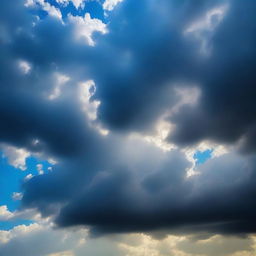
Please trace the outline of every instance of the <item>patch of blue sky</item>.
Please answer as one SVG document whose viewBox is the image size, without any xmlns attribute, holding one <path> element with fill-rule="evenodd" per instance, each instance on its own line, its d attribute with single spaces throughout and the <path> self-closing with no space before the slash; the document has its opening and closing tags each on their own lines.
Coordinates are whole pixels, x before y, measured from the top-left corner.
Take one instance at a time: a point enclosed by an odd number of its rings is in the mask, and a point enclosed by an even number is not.
<svg viewBox="0 0 256 256">
<path fill-rule="evenodd" d="M 25 177 L 29 174 L 38 175 L 37 165 L 42 163 L 42 168 L 46 174 L 49 167 L 53 166 L 47 161 L 40 160 L 34 157 L 30 157 L 26 159 L 26 163 L 27 169 L 23 171 L 12 166 L 8 162 L 8 160 L 1 152 L 0 157 L 0 205 L 7 205 L 9 210 L 14 211 L 20 206 L 20 202 L 12 199 L 13 192 L 21 192 L 21 187 Z"/>
<path fill-rule="evenodd" d="M 0 221 L 0 230 L 4 230 L 7 231 L 12 229 L 17 226 L 21 225 L 25 225 L 27 226 L 31 224 L 35 223 L 35 221 L 29 220 L 24 220 L 16 219 L 18 220 L 10 221 Z"/>
<path fill-rule="evenodd" d="M 19 209 L 20 204 L 20 200 L 13 200 L 12 196 L 14 192 L 21 192 L 22 183 L 24 182 L 24 178 L 29 174 L 38 175 L 37 164 L 41 164 L 44 172 L 46 173 L 48 172 L 48 168 L 53 166 L 47 161 L 41 160 L 34 157 L 30 157 L 26 159 L 26 163 L 27 169 L 23 171 L 12 166 L 8 163 L 8 159 L 0 152 L 0 206 L 5 204 L 8 208 L 8 210 L 12 212 Z M 19 219 L 11 221 L 0 221 L 0 230 L 8 230 L 18 225 L 28 225 L 35 222 L 30 220 Z"/>
<path fill-rule="evenodd" d="M 27 171 L 30 171 L 31 174 L 38 174 L 37 169 L 37 165 L 40 164 L 43 166 L 43 169 L 46 174 L 48 172 L 48 168 L 52 167 L 52 164 L 45 160 L 41 160 L 35 157 L 28 157 L 26 160 Z M 36 173 L 35 171 L 36 169 Z"/>
<path fill-rule="evenodd" d="M 194 155 L 193 157 L 196 161 L 196 165 L 199 165 L 204 163 L 212 157 L 213 150 L 211 149 L 209 149 L 204 151 L 200 152 L 202 151 L 197 151 Z"/>
<path fill-rule="evenodd" d="M 38 175 L 37 165 L 41 163 L 43 171 L 46 173 L 48 172 L 48 168 L 53 166 L 47 161 L 41 160 L 34 157 L 27 158 L 26 162 L 27 170 L 23 171 L 12 166 L 8 163 L 8 159 L 0 152 L 0 205 L 5 205 L 9 208 L 7 209 L 12 212 L 19 209 L 20 204 L 20 200 L 13 200 L 12 196 L 14 192 L 21 192 L 22 183 L 24 182 L 24 178 L 29 174 Z M 17 219 L 12 221 L 0 221 L 0 230 L 9 230 L 15 226 L 25 224 L 23 225 L 28 225 L 34 222 L 30 220 Z"/>
<path fill-rule="evenodd" d="M 12 196 L 13 192 L 19 192 L 23 180 L 28 173 L 27 171 L 22 171 L 19 169 L 14 168 L 13 166 L 9 165 L 7 158 L 2 154 L 1 153 L 0 160 L 0 205 L 7 205 L 10 211 L 11 210 L 12 211 L 18 208 L 19 202 L 12 199 Z"/>
</svg>

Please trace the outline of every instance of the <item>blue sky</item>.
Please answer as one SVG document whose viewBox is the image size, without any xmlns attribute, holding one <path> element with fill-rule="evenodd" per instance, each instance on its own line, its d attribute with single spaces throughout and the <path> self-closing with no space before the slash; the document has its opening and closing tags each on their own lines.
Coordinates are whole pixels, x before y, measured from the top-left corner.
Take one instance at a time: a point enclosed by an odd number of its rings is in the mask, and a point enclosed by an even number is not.
<svg viewBox="0 0 256 256">
<path fill-rule="evenodd" d="M 46 2 L 50 3 L 53 7 L 54 6 L 60 10 L 64 19 L 66 19 L 67 15 L 70 14 L 76 16 L 84 16 L 85 13 L 89 13 L 90 14 L 92 18 L 96 18 L 106 22 L 107 18 L 105 14 L 104 16 L 104 11 L 102 7 L 102 5 L 103 1 L 88 1 L 85 8 L 78 8 L 78 9 L 70 2 L 66 5 L 62 5 L 57 2 L 54 0 L 47 0 Z M 41 15 L 39 16 L 45 17 L 48 13 L 39 9 L 40 10 L 35 11 L 35 10 L 31 12 L 36 12 L 34 13 Z"/>
<path fill-rule="evenodd" d="M 13 211 L 19 210 L 20 206 L 20 200 L 14 199 L 13 197 L 13 193 L 22 193 L 22 185 L 27 176 L 30 174 L 34 176 L 39 175 L 37 167 L 38 164 L 41 164 L 43 169 L 47 173 L 49 167 L 53 166 L 47 161 L 38 160 L 36 157 L 28 157 L 26 160 L 26 170 L 22 170 L 13 166 L 8 163 L 8 159 L 7 159 L 2 152 L 1 156 L 1 160 L 0 167 L 1 171 L 0 176 L 0 187 L 1 201 L 1 205 L 6 205 L 10 211 L 15 212 Z M 16 220 L 6 221 L 0 221 L 0 228 L 3 230 L 9 230 L 16 226 L 24 224 L 27 225 L 33 223 L 33 220 L 17 219 Z"/>
</svg>

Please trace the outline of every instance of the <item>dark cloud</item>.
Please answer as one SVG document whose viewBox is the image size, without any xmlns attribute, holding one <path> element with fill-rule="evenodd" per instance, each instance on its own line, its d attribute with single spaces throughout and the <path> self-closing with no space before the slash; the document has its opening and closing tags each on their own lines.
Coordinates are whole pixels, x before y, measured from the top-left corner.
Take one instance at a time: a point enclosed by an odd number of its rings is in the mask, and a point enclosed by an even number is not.
<svg viewBox="0 0 256 256">
<path fill-rule="evenodd" d="M 88 135 L 89 128 L 86 122 L 86 118 L 77 99 L 75 82 L 81 80 L 78 76 L 69 83 L 59 99 L 55 101 L 49 101 L 46 96 L 52 92 L 56 84 L 56 80 L 53 74 L 59 72 L 68 75 L 74 71 L 74 67 L 70 68 L 73 64 L 70 57 L 76 55 L 89 46 L 75 45 L 71 43 L 71 27 L 65 27 L 58 21 L 49 17 L 33 26 L 36 21 L 26 9 L 22 6 L 23 1 L 18 1 L 14 8 L 7 0 L 2 4 L 5 8 L 1 10 L 1 28 L 5 33 L 2 34 L 1 52 L 2 52 L 0 59 L 1 65 L 0 80 L 1 78 L 0 115 L 1 121 L 0 132 L 0 137 L 1 141 L 15 144 L 19 146 L 27 147 L 30 151 L 45 151 L 56 155 L 75 154 L 89 145 L 94 133 L 91 129 L 90 138 Z M 26 61 L 31 67 L 31 72 L 27 75 L 22 72 L 19 67 L 19 61 Z M 34 139 L 41 142 L 37 145 L 33 144 Z M 66 69 L 70 69 L 68 73 L 65 73 Z M 14 22 L 13 20 L 14 15 L 16 17 Z"/>
<path fill-rule="evenodd" d="M 184 75 L 184 70 L 192 76 L 193 72 L 192 66 L 190 62 L 191 51 L 191 45 L 184 39 L 182 34 L 183 24 L 188 19 L 183 8 L 187 9 L 187 2 L 181 3 L 173 1 L 161 1 L 157 2 L 139 1 L 123 1 L 122 8 L 118 8 L 111 19 L 109 26 L 109 34 L 105 36 L 100 40 L 95 49 L 95 56 L 99 55 L 92 71 L 98 89 L 95 97 L 100 99 L 102 103 L 99 109 L 99 119 L 108 127 L 115 130 L 143 130 L 148 129 L 157 118 L 167 109 L 173 106 L 177 100 L 173 91 L 173 87 L 172 82 L 178 79 L 183 79 Z"/>
<path fill-rule="evenodd" d="M 139 155 L 140 163 L 129 165 L 132 158 L 121 164 L 114 163 L 114 159 L 121 159 L 120 153 L 102 163 L 102 159 L 96 159 L 103 166 L 85 166 L 75 169 L 70 173 L 70 165 L 67 173 L 59 173 L 57 169 L 51 176 L 41 176 L 33 178 L 26 186 L 23 204 L 32 207 L 38 207 L 42 213 L 47 214 L 54 213 L 52 206 L 60 206 L 61 210 L 56 220 L 57 224 L 61 226 L 85 225 L 90 227 L 92 234 L 97 235 L 105 233 L 126 232 L 148 232 L 159 231 L 179 233 L 199 233 L 204 232 L 230 234 L 246 234 L 255 232 L 254 218 L 255 212 L 251 207 L 255 202 L 255 190 L 254 186 L 255 172 L 255 159 L 250 157 L 246 158 L 235 154 L 229 154 L 210 160 L 199 169 L 201 174 L 186 179 L 186 168 L 192 167 L 182 153 L 172 151 L 163 157 L 161 151 L 154 151 L 150 159 L 153 163 L 161 158 L 161 163 L 156 165 L 142 166 L 150 152 L 148 147 Z M 88 172 L 94 173 L 93 179 L 88 179 Z M 118 153 L 123 150 L 119 148 Z M 138 147 L 138 143 L 133 146 Z M 61 168 L 61 172 L 66 170 Z"/>
<path fill-rule="evenodd" d="M 245 3 L 240 1 L 230 1 L 229 9 L 221 24 L 215 32 L 210 41 L 212 49 L 211 55 L 204 62 L 200 69 L 201 74 L 198 78 L 198 83 L 201 84 L 202 96 L 200 103 L 197 108 L 191 109 L 185 108 L 172 119 L 177 126 L 175 132 L 170 136 L 170 140 L 183 145 L 209 139 L 223 143 L 235 143 L 242 139 L 244 140 L 243 147 L 243 151 L 255 151 L 255 146 L 253 132 L 255 124 L 255 106 L 254 102 L 255 94 L 255 76 L 254 72 L 255 60 L 255 42 L 256 44 L 254 14 L 256 7 L 255 2 L 249 1 Z"/>
<path fill-rule="evenodd" d="M 254 151 L 254 123 L 255 109 L 254 105 L 255 92 L 254 88 L 255 44 L 255 29 L 254 14 L 256 6 L 252 0 L 245 4 L 238 0 L 213 2 L 209 1 L 167 1 L 153 2 L 141 1 L 138 5 L 137 1 L 126 1 L 114 14 L 109 26 L 110 33 L 100 40 L 95 50 L 100 57 L 93 69 L 93 73 L 98 89 L 96 96 L 102 101 L 99 111 L 99 119 L 109 128 L 121 131 L 126 130 L 148 130 L 161 114 L 169 111 L 178 101 L 172 88 L 180 82 L 189 86 L 197 84 L 201 91 L 201 97 L 197 108 L 184 108 L 169 118 L 177 127 L 170 137 L 170 141 L 182 145 L 190 145 L 207 139 L 217 141 L 221 143 L 235 143 L 243 138 L 243 151 Z M 200 21 L 205 22 L 204 18 L 214 28 L 201 28 L 189 35 L 184 35 L 184 31 L 194 22 Z M 207 12 L 217 7 L 222 7 L 226 5 L 227 9 L 223 19 L 218 23 L 218 12 L 207 18 Z M 199 54 L 200 45 L 206 43 L 201 40 L 207 41 L 208 54 Z"/>
<path fill-rule="evenodd" d="M 142 231 L 146 232 L 171 230 L 175 232 L 214 232 L 244 234 L 256 232 L 256 225 L 254 219 L 256 212 L 252 207 L 255 203 L 255 156 L 232 153 L 208 161 L 199 167 L 201 174 L 186 179 L 187 169 L 192 166 L 180 149 L 204 140 L 233 144 L 239 142 L 244 153 L 254 152 L 255 114 L 254 64 L 255 60 L 255 15 L 256 3 L 252 1 L 242 2 L 238 0 L 228 1 L 170 1 L 125 0 L 111 15 L 107 35 L 95 34 L 96 46 L 91 47 L 74 40 L 72 25 L 63 26 L 57 19 L 47 17 L 33 26 L 34 19 L 18 0 L 14 10 L 11 3 L 4 0 L 1 15 L 1 50 L 0 93 L 0 141 L 57 158 L 58 162 L 52 173 L 35 177 L 24 184 L 23 208 L 36 208 L 45 216 L 55 213 L 58 226 L 89 225 L 93 234 Z M 163 114 L 169 114 L 167 120 L 175 124 L 175 130 L 167 138 L 182 148 L 164 152 L 155 146 L 131 135 L 135 130 L 142 137 L 152 130 L 155 124 Z M 97 120 L 93 122 L 87 118 L 79 99 L 77 83 L 89 79 L 95 80 L 97 91 L 93 98 L 101 101 Z M 171 111 L 180 101 L 176 88 L 197 86 L 201 93 L 198 103 L 191 106 L 183 105 L 175 112 Z M 53 76 L 57 71 L 71 77 L 60 97 L 52 102 L 46 98 L 57 83 Z M 227 13 L 219 24 L 218 12 L 204 23 L 202 19 L 213 8 L 223 4 L 230 4 Z M 24 60 L 31 64 L 32 71 L 28 74 L 22 74 L 17 65 L 18 60 Z M 94 127 L 100 124 L 111 130 L 108 136 L 101 136 Z M 201 18 L 201 25 L 188 35 L 184 31 Z M 207 53 L 200 52 L 202 44 Z M 39 139 L 37 144 L 32 142 Z"/>
</svg>

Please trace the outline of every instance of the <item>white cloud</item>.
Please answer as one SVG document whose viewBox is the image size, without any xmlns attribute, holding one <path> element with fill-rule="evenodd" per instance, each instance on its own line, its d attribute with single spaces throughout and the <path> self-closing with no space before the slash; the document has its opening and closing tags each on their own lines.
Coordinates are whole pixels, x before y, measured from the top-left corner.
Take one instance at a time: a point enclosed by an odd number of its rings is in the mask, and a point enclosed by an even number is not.
<svg viewBox="0 0 256 256">
<path fill-rule="evenodd" d="M 68 2 L 72 2 L 69 0 L 56 0 L 57 3 L 63 6 L 66 6 L 70 3 Z"/>
<path fill-rule="evenodd" d="M 79 94 L 80 100 L 82 104 L 82 107 L 86 114 L 90 120 L 95 120 L 97 117 L 97 110 L 100 104 L 100 101 L 95 101 L 97 100 L 91 101 L 91 97 L 93 96 L 96 91 L 96 87 L 94 82 L 93 80 L 89 80 L 85 82 L 79 84 Z"/>
<path fill-rule="evenodd" d="M 90 121 L 95 121 L 97 118 L 97 112 L 98 108 L 100 105 L 100 101 L 96 100 L 91 100 L 91 97 L 95 94 L 96 90 L 96 88 L 95 84 L 93 80 L 88 80 L 88 81 L 80 83 L 79 86 L 79 93 L 78 91 L 80 102 L 81 102 L 83 111 L 85 112 L 87 116 Z M 100 124 L 92 123 L 91 124 L 100 134 L 104 136 L 108 135 L 109 131 L 103 128 L 102 128 Z"/>
<path fill-rule="evenodd" d="M 104 4 L 103 5 L 103 9 L 108 11 L 112 11 L 118 3 L 122 2 L 124 0 L 105 0 Z"/>
<path fill-rule="evenodd" d="M 26 0 L 25 4 L 23 4 L 27 7 L 32 7 L 36 5 L 36 0 Z"/>
<path fill-rule="evenodd" d="M 6 205 L 2 205 L 4 206 L 0 206 L 0 221 L 3 221 L 11 219 L 13 217 L 13 213 L 9 211 Z"/>
<path fill-rule="evenodd" d="M 4 230 L 0 230 L 0 244 L 3 244 L 8 242 L 9 238 L 9 232 Z"/>
<path fill-rule="evenodd" d="M 21 72 L 26 75 L 27 74 L 31 71 L 31 67 L 32 67 L 30 63 L 24 60 L 19 60 L 18 62 L 18 66 Z"/>
<path fill-rule="evenodd" d="M 33 179 L 33 175 L 32 174 L 28 174 L 24 179 L 24 181 L 27 181 L 31 179 L 32 177 Z"/>
<path fill-rule="evenodd" d="M 50 224 L 41 224 L 35 223 L 27 226 L 25 225 L 19 225 L 8 231 L 0 231 L 0 255 L 23 256 L 33 256 L 37 255 L 42 256 L 71 256 L 75 255 L 71 250 L 75 250 L 78 245 L 78 241 L 83 237 L 86 236 L 87 230 L 81 230 L 79 231 L 52 229 Z"/>
<path fill-rule="evenodd" d="M 255 255 L 255 249 L 253 248 L 255 245 L 254 237 L 250 237 L 246 238 L 233 236 L 226 236 L 216 235 L 209 238 L 195 241 L 197 240 L 187 238 L 181 241 L 177 245 L 177 247 L 184 252 L 189 253 L 194 256 L 201 255 L 214 256 L 216 255 L 221 256 L 248 255 Z"/>
<path fill-rule="evenodd" d="M 71 3 L 70 2 L 78 9 L 80 7 L 82 7 L 85 1 L 86 0 L 56 0 L 56 2 L 60 4 L 65 6 L 69 4 L 67 3 Z"/>
<path fill-rule="evenodd" d="M 49 100 L 54 100 L 58 98 L 61 94 L 62 89 L 65 84 L 70 80 L 70 77 L 67 76 L 63 74 L 59 73 L 56 73 L 54 74 L 55 86 L 53 90 L 49 96 L 48 97 Z"/>
<path fill-rule="evenodd" d="M 8 163 L 16 168 L 23 170 L 23 171 L 26 170 L 26 159 L 31 156 L 30 152 L 29 152 L 22 148 L 18 148 L 4 144 L 1 145 L 1 149 L 3 152 L 4 156 L 8 158 Z"/>
<path fill-rule="evenodd" d="M 82 5 L 84 1 L 85 0 L 72 0 L 73 3 L 76 8 L 81 7 L 79 6 L 83 6 Z"/>
<path fill-rule="evenodd" d="M 62 21 L 62 15 L 59 9 L 58 9 L 54 6 L 49 3 L 44 1 L 45 0 L 27 0 L 25 4 L 26 7 L 30 7 L 34 8 L 38 6 L 39 5 L 42 9 L 42 10 L 46 11 L 49 15 Z"/>
<path fill-rule="evenodd" d="M 95 18 L 91 18 L 90 14 L 88 13 L 85 14 L 84 17 L 80 16 L 74 16 L 69 14 L 66 22 L 63 21 L 61 11 L 57 8 L 49 3 L 42 0 L 27 0 L 25 4 L 26 7 L 34 8 L 38 8 L 38 6 L 43 10 L 47 12 L 50 16 L 54 17 L 61 21 L 63 25 L 71 23 L 74 27 L 74 35 L 77 40 L 81 39 L 91 46 L 96 45 L 92 37 L 94 32 L 99 32 L 103 34 L 107 33 L 106 23 L 105 25 L 101 20 Z M 73 0 L 72 3 L 77 8 L 81 7 L 85 2 L 82 0 Z M 68 4 L 69 0 L 58 0 L 57 2 L 62 5 Z M 57 91 L 58 94 L 58 88 Z"/>
<path fill-rule="evenodd" d="M 106 23 L 105 25 L 101 20 L 95 18 L 91 18 L 90 14 L 86 13 L 84 17 L 79 16 L 75 16 L 69 15 L 68 18 L 69 22 L 73 24 L 74 26 L 74 31 L 76 39 L 83 39 L 88 45 L 93 46 L 96 44 L 93 40 L 92 36 L 95 31 L 99 32 L 103 34 L 107 33 Z"/>
<path fill-rule="evenodd" d="M 43 165 L 42 164 L 38 164 L 36 165 L 39 176 L 40 175 L 44 174 Z"/>
<path fill-rule="evenodd" d="M 3 205 L 1 206 L 0 207 L 0 221 L 10 221 L 22 219 L 25 220 L 33 220 L 42 223 L 43 223 L 48 219 L 42 219 L 40 214 L 33 209 L 29 209 L 17 211 L 12 211 L 14 212 L 9 211 L 7 205 Z M 22 196 L 22 194 L 18 192 L 19 196 Z"/>
<path fill-rule="evenodd" d="M 12 197 L 13 200 L 16 201 L 22 200 L 23 194 L 18 192 L 13 192 Z"/>
<path fill-rule="evenodd" d="M 36 224 L 27 225 L 29 226 L 24 225 L 20 225 L 16 226 L 12 229 L 8 231 L 6 231 L 0 230 L 0 253 L 1 251 L 1 243 L 4 244 L 6 244 L 12 240 L 16 238 L 22 237 L 23 236 L 29 233 L 32 233 L 36 231 L 40 230 L 41 226 L 40 225 L 35 223 Z"/>
<path fill-rule="evenodd" d="M 47 161 L 52 165 L 56 165 L 58 163 L 57 160 L 53 159 L 54 158 L 49 158 Z"/>
<path fill-rule="evenodd" d="M 174 145 L 167 142 L 166 139 L 170 133 L 172 129 L 172 125 L 168 122 L 163 119 L 157 122 L 155 126 L 155 134 L 151 135 L 144 136 L 143 138 L 147 141 L 154 144 L 155 145 L 160 148 L 164 151 L 169 151 L 175 148 L 175 146 Z"/>
</svg>

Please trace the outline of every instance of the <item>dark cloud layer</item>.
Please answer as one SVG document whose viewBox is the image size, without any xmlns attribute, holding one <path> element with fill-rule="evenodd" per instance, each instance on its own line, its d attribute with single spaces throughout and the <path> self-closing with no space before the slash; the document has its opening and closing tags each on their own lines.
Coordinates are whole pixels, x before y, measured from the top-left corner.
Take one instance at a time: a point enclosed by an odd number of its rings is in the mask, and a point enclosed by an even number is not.
<svg viewBox="0 0 256 256">
<path fill-rule="evenodd" d="M 211 39 L 212 49 L 212 55 L 205 61 L 204 66 L 200 67 L 202 74 L 198 79 L 202 87 L 203 96 L 197 109 L 185 109 L 174 118 L 174 121 L 177 125 L 176 131 L 171 137 L 174 141 L 183 144 L 191 143 L 206 139 L 210 139 L 226 143 L 233 143 L 243 138 L 243 150 L 248 151 L 255 151 L 254 129 L 255 125 L 255 74 L 254 70 L 255 62 L 255 45 L 256 41 L 255 32 L 255 21 L 254 13 L 256 6 L 255 1 L 249 1 L 245 3 L 240 1 L 231 1 L 227 15 Z M 192 129 L 186 129 L 189 125 Z"/>
<path fill-rule="evenodd" d="M 22 1 L 16 1 L 14 5 L 4 0 L 0 12 L 0 28 L 2 32 L 0 39 L 0 84 L 0 141 L 56 158 L 58 162 L 53 172 L 35 177 L 24 184 L 23 208 L 35 207 L 45 216 L 55 213 L 58 226 L 86 225 L 96 234 L 120 232 L 172 230 L 172 232 L 202 232 L 246 234 L 255 232 L 255 182 L 255 103 L 254 72 L 255 62 L 255 1 L 232 0 L 228 1 L 168 1 L 125 0 L 111 14 L 107 35 L 93 34 L 97 43 L 95 48 L 74 40 L 72 25 L 64 25 L 56 19 L 48 17 L 33 26 L 34 18 L 23 5 Z M 192 165 L 182 152 L 182 148 L 205 140 L 232 145 L 238 144 L 245 155 L 233 152 L 210 160 L 198 168 L 201 174 L 187 178 L 186 173 Z M 168 115 L 166 120 L 174 124 L 176 128 L 167 139 L 181 148 L 165 152 L 140 138 L 152 130 L 162 114 Z M 97 120 L 93 122 L 87 118 L 79 99 L 77 83 L 89 79 L 95 80 L 97 91 L 93 98 L 101 101 Z M 184 105 L 176 111 L 172 111 L 181 99 L 175 90 L 196 86 L 201 93 L 197 103 L 192 106 Z M 59 98 L 50 102 L 45 96 L 51 92 L 56 83 L 54 75 L 57 71 L 70 77 Z M 17 66 L 19 59 L 31 63 L 31 72 L 24 76 Z M 99 124 L 111 130 L 108 136 L 101 136 L 95 128 Z M 227 10 L 222 21 L 220 10 L 211 15 L 210 10 L 226 6 Z M 139 132 L 141 137 L 132 137 L 131 132 Z M 191 33 L 185 32 L 194 25 Z"/>
<path fill-rule="evenodd" d="M 126 172 L 120 170 L 116 173 L 109 174 L 98 179 L 74 200 L 61 210 L 57 223 L 64 226 L 84 224 L 93 227 L 92 231 L 96 234 L 103 232 L 124 232 L 164 230 L 171 230 L 175 232 L 190 232 L 237 233 L 243 234 L 255 232 L 254 217 L 256 212 L 251 208 L 255 203 L 254 175 L 255 166 L 251 162 L 256 161 L 251 159 L 241 160 L 236 154 L 210 161 L 201 169 L 202 175 L 186 180 L 184 169 L 186 162 L 174 154 L 164 167 L 158 169 L 157 173 L 147 175 L 140 182 Z"/>
</svg>

